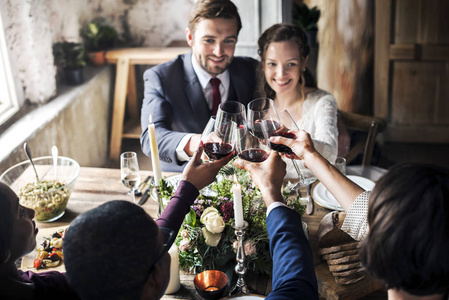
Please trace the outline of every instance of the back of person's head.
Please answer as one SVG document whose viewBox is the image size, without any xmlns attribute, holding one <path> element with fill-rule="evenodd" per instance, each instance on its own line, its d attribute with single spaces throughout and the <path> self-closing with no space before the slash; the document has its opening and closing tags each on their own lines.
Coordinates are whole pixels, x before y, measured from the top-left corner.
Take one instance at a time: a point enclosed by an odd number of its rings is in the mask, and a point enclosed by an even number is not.
<svg viewBox="0 0 449 300">
<path fill-rule="evenodd" d="M 189 22 L 188 26 L 193 35 L 194 35 L 197 23 L 205 19 L 214 19 L 216 18 L 233 19 L 237 22 L 237 35 L 242 27 L 241 20 L 237 8 L 233 2 L 229 0 L 197 0 L 190 12 Z"/>
<path fill-rule="evenodd" d="M 150 270 L 158 255 L 159 250 L 157 246 L 159 230 L 156 224 L 141 207 L 126 201 L 111 201 L 85 213 L 75 219 L 70 226 L 64 239 L 64 259 L 69 283 L 82 299 L 139 299 L 144 285 L 149 276 Z"/>
<path fill-rule="evenodd" d="M 266 52 L 270 44 L 274 42 L 278 42 L 291 41 L 297 44 L 301 61 L 305 60 L 309 56 L 310 50 L 307 40 L 307 36 L 301 28 L 295 25 L 282 23 L 278 23 L 273 25 L 264 31 L 258 40 L 258 52 L 263 66 L 265 60 Z M 262 69 L 259 73 L 260 77 L 259 80 L 261 89 L 263 89 L 261 93 L 270 98 L 274 98 L 275 93 L 271 88 L 266 81 L 262 66 Z M 305 72 L 303 72 L 305 84 L 305 86 L 316 87 L 316 83 L 307 67 Z"/>
<path fill-rule="evenodd" d="M 8 260 L 10 256 L 10 252 L 9 252 L 11 244 L 13 218 L 11 212 L 11 203 L 8 197 L 10 196 L 9 187 L 1 182 L 0 184 L 0 267 Z"/>
<path fill-rule="evenodd" d="M 369 233 L 363 243 L 360 254 L 362 262 L 371 274 L 375 277 L 383 280 L 390 289 L 402 290 L 410 294 L 421 296 L 426 295 L 447 293 L 449 289 L 449 170 L 441 167 L 413 164 L 402 164 L 393 168 L 383 177 L 378 181 L 370 196 L 368 214 Z"/>
</svg>

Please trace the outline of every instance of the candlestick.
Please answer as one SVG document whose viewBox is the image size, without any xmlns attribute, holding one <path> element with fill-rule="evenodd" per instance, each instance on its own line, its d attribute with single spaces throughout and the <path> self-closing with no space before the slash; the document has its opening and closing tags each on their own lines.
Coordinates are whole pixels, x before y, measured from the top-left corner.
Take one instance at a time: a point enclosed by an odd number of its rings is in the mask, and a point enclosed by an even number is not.
<svg viewBox="0 0 449 300">
<path fill-rule="evenodd" d="M 171 260 L 170 269 L 170 277 L 168 285 L 166 289 L 165 294 L 173 294 L 177 292 L 180 288 L 181 284 L 180 285 L 179 265 L 178 248 L 177 246 L 174 242 L 168 252 L 170 256 Z"/>
<path fill-rule="evenodd" d="M 239 275 L 236 285 L 230 290 L 230 295 L 243 294 L 249 294 L 249 290 L 243 277 L 247 270 L 245 263 L 244 239 L 245 231 L 249 224 L 245 221 L 243 221 L 243 225 L 241 227 L 237 227 L 235 222 L 231 225 L 235 230 L 236 238 L 237 236 L 238 246 L 236 256 L 237 263 L 235 267 L 235 272 Z"/>
<path fill-rule="evenodd" d="M 152 116 L 150 113 L 149 120 L 148 131 L 150 144 L 151 152 L 151 158 L 153 171 L 154 179 L 154 184 L 155 186 L 159 186 L 160 179 L 162 178 L 161 170 L 160 165 L 159 154 L 157 144 L 157 140 L 156 136 L 155 127 L 153 123 L 152 122 Z"/>
<path fill-rule="evenodd" d="M 238 182 L 237 178 L 234 173 L 234 183 L 231 188 L 231 190 L 233 194 L 234 206 L 234 218 L 236 227 L 239 228 L 243 227 L 244 222 L 243 217 L 242 197 L 241 196 L 241 187 Z"/>
</svg>

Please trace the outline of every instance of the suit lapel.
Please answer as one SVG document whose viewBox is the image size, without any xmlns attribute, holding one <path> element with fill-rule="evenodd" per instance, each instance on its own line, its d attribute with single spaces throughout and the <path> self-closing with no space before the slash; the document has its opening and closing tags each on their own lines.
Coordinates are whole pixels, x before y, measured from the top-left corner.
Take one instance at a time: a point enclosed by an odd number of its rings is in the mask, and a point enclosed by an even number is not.
<svg viewBox="0 0 449 300">
<path fill-rule="evenodd" d="M 184 61 L 185 79 L 186 83 L 184 89 L 186 95 L 195 114 L 197 119 L 207 123 L 211 115 L 209 108 L 208 108 L 206 100 L 202 92 L 202 88 L 193 69 L 191 58 L 192 60 L 191 54 L 184 56 Z"/>
</svg>

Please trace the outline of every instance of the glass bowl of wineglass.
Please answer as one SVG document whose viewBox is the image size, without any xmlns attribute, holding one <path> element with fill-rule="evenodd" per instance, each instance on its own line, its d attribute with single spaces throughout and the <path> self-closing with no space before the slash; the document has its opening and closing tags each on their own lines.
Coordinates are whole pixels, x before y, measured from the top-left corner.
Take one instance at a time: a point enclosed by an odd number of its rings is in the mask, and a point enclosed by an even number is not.
<svg viewBox="0 0 449 300">
<path fill-rule="evenodd" d="M 220 104 L 217 112 L 216 119 L 219 124 L 223 123 L 223 120 L 230 120 L 236 123 L 237 129 L 240 131 L 244 131 L 246 127 L 246 111 L 245 106 L 241 103 L 234 101 L 227 101 Z"/>
<path fill-rule="evenodd" d="M 130 189 L 130 193 L 132 198 L 132 202 L 135 203 L 135 190 L 139 185 L 140 183 L 139 166 L 136 152 L 125 152 L 120 155 L 121 176 L 122 182 L 124 186 Z"/>
<path fill-rule="evenodd" d="M 221 159 L 229 155 L 234 149 L 235 139 L 234 141 L 234 136 L 236 128 L 236 123 L 228 119 L 221 118 L 219 123 L 213 115 L 209 120 L 202 134 L 201 139 L 203 143 L 204 152 L 206 157 L 206 161 L 213 161 Z"/>
<path fill-rule="evenodd" d="M 268 158 L 270 151 L 269 141 L 265 131 L 262 131 L 263 138 L 259 138 L 259 137 L 250 132 L 251 131 L 246 129 L 242 131 L 237 130 L 236 150 L 238 157 L 245 160 L 250 162 L 259 163 L 264 161 Z"/>
</svg>

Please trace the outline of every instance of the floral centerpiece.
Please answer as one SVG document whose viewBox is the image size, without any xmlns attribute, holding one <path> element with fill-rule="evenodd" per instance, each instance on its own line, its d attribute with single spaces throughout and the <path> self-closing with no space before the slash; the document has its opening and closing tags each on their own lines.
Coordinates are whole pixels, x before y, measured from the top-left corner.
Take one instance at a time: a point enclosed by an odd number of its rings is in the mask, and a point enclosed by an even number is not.
<svg viewBox="0 0 449 300">
<path fill-rule="evenodd" d="M 243 219 L 249 223 L 245 235 L 244 246 L 248 271 L 261 274 L 271 274 L 272 262 L 269 250 L 269 240 L 266 227 L 266 207 L 259 190 L 252 181 L 248 172 L 234 167 L 231 163 L 222 169 L 214 182 L 208 187 L 217 195 L 211 196 L 199 195 L 192 206 L 190 211 L 186 216 L 177 237 L 176 242 L 179 248 L 179 265 L 185 271 L 195 273 L 211 269 L 221 270 L 228 273 L 233 270 L 236 264 L 236 257 L 237 243 L 235 233 L 232 224 L 234 220 L 234 213 L 231 187 L 233 183 L 233 174 L 235 172 L 242 189 Z M 304 206 L 300 204 L 300 198 L 289 197 L 289 185 L 283 189 L 287 205 L 302 214 L 306 211 Z M 171 196 L 174 188 L 162 178 L 161 190 L 165 197 Z"/>
</svg>

